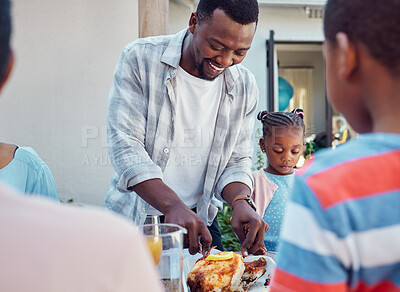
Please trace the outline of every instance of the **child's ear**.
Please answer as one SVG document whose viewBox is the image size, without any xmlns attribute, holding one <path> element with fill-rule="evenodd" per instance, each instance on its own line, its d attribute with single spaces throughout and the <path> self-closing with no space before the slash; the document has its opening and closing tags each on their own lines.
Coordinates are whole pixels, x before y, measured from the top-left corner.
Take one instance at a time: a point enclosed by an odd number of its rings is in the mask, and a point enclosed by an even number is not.
<svg viewBox="0 0 400 292">
<path fill-rule="evenodd" d="M 263 151 L 261 152 L 265 152 L 265 148 L 264 139 L 262 138 L 260 138 L 259 141 L 260 149 Z"/>
<path fill-rule="evenodd" d="M 338 72 L 339 78 L 344 79 L 348 79 L 354 73 L 358 66 L 357 53 L 355 45 L 350 40 L 348 36 L 344 32 L 340 32 L 336 34 L 336 38 L 338 53 L 337 55 L 338 59 Z"/>
</svg>

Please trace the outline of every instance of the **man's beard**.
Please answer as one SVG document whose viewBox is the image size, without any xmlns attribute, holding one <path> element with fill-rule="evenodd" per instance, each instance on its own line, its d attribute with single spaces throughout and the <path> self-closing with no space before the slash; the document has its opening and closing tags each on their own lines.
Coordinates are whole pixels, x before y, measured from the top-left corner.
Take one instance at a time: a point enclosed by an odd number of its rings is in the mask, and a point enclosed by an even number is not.
<svg viewBox="0 0 400 292">
<path fill-rule="evenodd" d="M 205 60 L 204 58 L 203 60 L 200 64 L 196 66 L 198 71 L 199 78 L 210 81 L 212 81 L 214 80 L 222 74 L 219 74 L 213 77 L 207 77 L 204 72 L 204 64 L 209 61 Z"/>
</svg>

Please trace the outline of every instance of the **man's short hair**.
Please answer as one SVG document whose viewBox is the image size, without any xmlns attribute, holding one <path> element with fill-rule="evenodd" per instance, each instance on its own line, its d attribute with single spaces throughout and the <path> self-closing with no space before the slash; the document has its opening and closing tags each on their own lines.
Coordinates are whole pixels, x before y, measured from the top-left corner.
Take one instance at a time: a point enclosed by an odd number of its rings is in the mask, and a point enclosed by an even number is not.
<svg viewBox="0 0 400 292">
<path fill-rule="evenodd" d="M 387 0 L 383 1 L 369 0 L 328 0 L 325 10 L 324 21 L 324 30 L 325 38 L 334 44 L 336 43 L 336 34 L 344 31 L 351 41 L 357 41 L 363 44 L 368 50 L 371 56 L 394 73 L 400 73 L 400 0 Z"/>
<path fill-rule="evenodd" d="M 258 20 L 259 9 L 257 0 L 200 0 L 196 11 L 199 17 L 199 21 L 205 20 L 211 18 L 213 13 L 216 9 L 220 9 L 224 11 L 226 15 L 234 21 L 240 24 L 245 25 L 256 22 L 257 24 Z"/>
<path fill-rule="evenodd" d="M 10 4 L 10 0 L 0 0 L 0 81 L 3 79 L 8 63 L 10 51 L 10 41 L 11 27 Z"/>
</svg>

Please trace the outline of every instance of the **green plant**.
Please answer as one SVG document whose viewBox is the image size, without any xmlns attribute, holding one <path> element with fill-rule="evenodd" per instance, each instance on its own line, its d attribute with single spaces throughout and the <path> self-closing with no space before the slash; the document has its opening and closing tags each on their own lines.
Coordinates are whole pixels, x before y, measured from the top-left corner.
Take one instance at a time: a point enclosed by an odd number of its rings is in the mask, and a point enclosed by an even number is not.
<svg viewBox="0 0 400 292">
<path fill-rule="evenodd" d="M 67 200 L 60 199 L 60 203 L 65 204 L 70 204 L 74 202 L 74 200 L 75 199 L 71 198 Z"/>
<path fill-rule="evenodd" d="M 241 247 L 240 241 L 239 240 L 236 235 L 232 229 L 230 221 L 230 219 L 232 215 L 232 210 L 230 206 L 228 204 L 224 203 L 222 210 L 218 213 L 217 217 L 217 221 L 219 225 L 222 237 L 222 243 L 225 249 L 225 250 L 234 251 L 240 251 Z"/>
<path fill-rule="evenodd" d="M 259 170 L 263 168 L 264 166 L 264 155 L 260 148 L 260 147 L 257 148 L 255 159 L 256 158 L 255 164 L 256 170 Z M 258 128 L 256 132 L 256 137 L 259 142 L 259 140 L 261 137 L 262 139 L 262 135 L 261 128 Z M 259 143 L 258 141 L 257 144 L 259 147 Z"/>
<path fill-rule="evenodd" d="M 319 149 L 314 141 L 309 141 L 305 143 L 305 148 L 304 155 L 305 159 L 309 158 L 311 155 Z"/>
</svg>

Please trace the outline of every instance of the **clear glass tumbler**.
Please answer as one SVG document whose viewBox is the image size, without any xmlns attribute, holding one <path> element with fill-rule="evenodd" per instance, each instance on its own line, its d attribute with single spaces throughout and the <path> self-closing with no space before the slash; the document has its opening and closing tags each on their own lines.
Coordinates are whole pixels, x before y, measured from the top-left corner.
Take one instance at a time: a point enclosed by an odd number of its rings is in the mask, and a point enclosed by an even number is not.
<svg viewBox="0 0 400 292">
<path fill-rule="evenodd" d="M 153 256 L 154 261 L 158 269 L 160 277 L 166 292 L 183 292 L 183 286 L 182 274 L 183 270 L 183 235 L 187 233 L 186 229 L 178 225 L 165 223 L 161 224 L 157 223 L 158 224 L 146 224 L 142 226 L 143 233 L 150 251 Z"/>
</svg>

